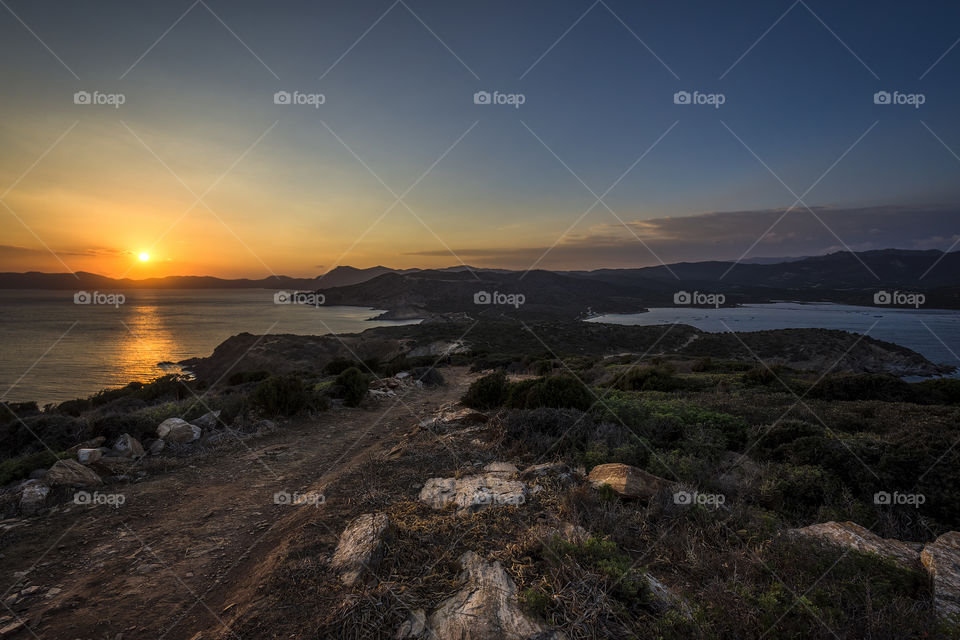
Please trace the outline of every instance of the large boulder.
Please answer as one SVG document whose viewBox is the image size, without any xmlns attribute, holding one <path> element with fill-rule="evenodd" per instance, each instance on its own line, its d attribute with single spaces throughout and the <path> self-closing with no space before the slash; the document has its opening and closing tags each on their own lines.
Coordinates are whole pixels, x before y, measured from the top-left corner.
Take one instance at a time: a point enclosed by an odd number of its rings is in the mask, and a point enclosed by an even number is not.
<svg viewBox="0 0 960 640">
<path fill-rule="evenodd" d="M 920 552 L 922 547 L 921 543 L 913 543 L 892 539 L 881 538 L 867 529 L 853 522 L 838 522 L 830 521 L 792 530 L 792 534 L 824 540 L 838 546 L 849 547 L 861 552 L 876 554 L 892 560 L 909 569 L 918 569 L 920 565 Z"/>
<path fill-rule="evenodd" d="M 427 480 L 420 492 L 419 499 L 435 509 L 442 509 L 452 504 L 461 513 L 476 511 L 492 506 L 515 505 L 524 504 L 528 489 L 524 482 L 508 479 L 516 475 L 518 469 L 508 463 L 491 463 L 485 468 L 483 473 L 456 478 L 432 478 Z"/>
<path fill-rule="evenodd" d="M 938 615 L 944 618 L 950 619 L 960 615 L 960 532 L 952 531 L 939 536 L 934 542 L 925 545 L 920 556 L 921 562 L 933 579 L 934 595 L 934 602 Z"/>
<path fill-rule="evenodd" d="M 24 485 L 21 491 L 20 504 L 21 513 L 25 516 L 30 516 L 38 514 L 43 508 L 45 500 L 51 488 L 46 484 L 34 481 L 31 481 Z"/>
<path fill-rule="evenodd" d="M 342 581 L 346 586 L 351 586 L 360 580 L 365 571 L 375 571 L 384 553 L 390 524 L 388 516 L 384 513 L 372 513 L 361 515 L 350 522 L 341 535 L 332 561 L 331 566 L 340 572 Z"/>
<path fill-rule="evenodd" d="M 462 589 L 441 604 L 428 620 L 429 637 L 438 640 L 525 640 L 533 636 L 543 640 L 563 638 L 560 634 L 553 632 L 521 610 L 518 603 L 516 585 L 499 562 L 488 562 L 473 552 L 466 552 L 458 560 L 465 571 L 461 578 L 465 583 Z"/>
<path fill-rule="evenodd" d="M 655 496 L 663 489 L 672 485 L 671 482 L 633 466 L 617 463 L 599 465 L 590 472 L 588 479 L 593 486 L 597 488 L 608 484 L 616 493 L 625 497 L 649 499 Z"/>
<path fill-rule="evenodd" d="M 90 487 L 99 486 L 103 484 L 101 479 L 95 472 L 72 459 L 64 459 L 56 462 L 49 470 L 45 479 L 47 484 L 51 486 Z"/>
<path fill-rule="evenodd" d="M 198 439 L 202 433 L 202 429 L 179 418 L 169 418 L 160 424 L 157 428 L 157 437 L 167 442 L 188 443 Z"/>
<path fill-rule="evenodd" d="M 124 432 L 117 440 L 113 446 L 113 450 L 125 457 L 134 458 L 141 458 L 145 453 L 144 448 L 137 439 Z"/>
</svg>

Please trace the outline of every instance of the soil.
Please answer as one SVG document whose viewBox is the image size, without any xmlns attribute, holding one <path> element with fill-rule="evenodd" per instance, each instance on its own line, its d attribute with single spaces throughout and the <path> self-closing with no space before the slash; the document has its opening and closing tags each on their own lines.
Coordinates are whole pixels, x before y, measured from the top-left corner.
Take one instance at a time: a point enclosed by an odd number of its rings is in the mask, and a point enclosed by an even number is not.
<svg viewBox="0 0 960 640">
<path fill-rule="evenodd" d="M 349 501 L 350 497 L 323 494 L 330 482 L 391 447 L 400 435 L 441 408 L 458 400 L 474 377 L 463 368 L 443 368 L 446 386 L 409 391 L 399 400 L 390 397 L 361 410 L 336 407 L 315 417 L 283 422 L 277 432 L 171 462 L 172 470 L 156 471 L 147 463 L 148 476 L 138 482 L 108 484 L 98 490 L 103 495 L 123 494 L 122 506 L 67 504 L 45 516 L 0 523 L 0 604 L 0 629 L 22 620 L 25 625 L 0 637 L 91 640 L 188 639 L 237 636 L 229 625 L 249 603 L 236 600 L 246 584 L 253 591 L 269 568 L 268 558 L 278 556 L 294 531 L 312 519 L 313 500 Z M 308 495 L 306 504 L 277 504 L 276 493 Z"/>
</svg>

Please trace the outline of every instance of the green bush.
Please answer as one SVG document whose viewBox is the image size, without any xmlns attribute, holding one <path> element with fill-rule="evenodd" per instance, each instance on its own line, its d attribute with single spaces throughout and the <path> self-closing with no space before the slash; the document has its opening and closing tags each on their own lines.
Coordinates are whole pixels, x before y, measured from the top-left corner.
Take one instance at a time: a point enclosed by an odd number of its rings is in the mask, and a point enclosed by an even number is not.
<svg viewBox="0 0 960 640">
<path fill-rule="evenodd" d="M 556 408 L 569 408 L 586 411 L 593 405 L 595 398 L 580 380 L 570 375 L 558 375 L 542 378 L 527 380 L 510 385 L 506 403 L 508 407 L 516 409 Z"/>
<path fill-rule="evenodd" d="M 887 374 L 836 374 L 827 376 L 808 392 L 811 397 L 831 401 L 877 400 L 892 402 L 909 401 L 912 397 L 912 390 L 909 384 L 894 376 Z"/>
<path fill-rule="evenodd" d="M 236 372 L 230 375 L 227 381 L 228 386 L 233 386 L 253 382 L 260 382 L 266 379 L 269 375 L 268 371 L 258 370 L 259 371 L 245 372 Z"/>
<path fill-rule="evenodd" d="M 684 388 L 683 381 L 676 376 L 675 368 L 668 363 L 651 366 L 642 366 L 632 367 L 617 381 L 617 388 L 626 391 L 673 391 Z"/>
<path fill-rule="evenodd" d="M 310 392 L 299 377 L 291 375 L 281 375 L 268 378 L 259 384 L 254 391 L 251 399 L 254 405 L 267 414 L 292 416 L 307 408 L 310 404 L 311 396 Z"/>
<path fill-rule="evenodd" d="M 40 452 L 6 460 L 0 463 L 0 486 L 19 480 L 27 478 L 33 470 L 41 468 L 50 468 L 57 460 L 70 457 L 70 453 L 62 452 L 55 454 L 45 450 Z"/>
<path fill-rule="evenodd" d="M 462 403 L 468 407 L 479 410 L 487 410 L 501 407 L 506 402 L 509 388 L 509 384 L 506 378 L 506 372 L 498 371 L 482 377 L 473 382 L 462 399 Z"/>
<path fill-rule="evenodd" d="M 355 367 L 350 367 L 341 372 L 336 378 L 336 384 L 342 386 L 344 390 L 344 403 L 346 406 L 355 407 L 359 406 L 369 389 L 369 378 L 359 369 Z"/>
</svg>

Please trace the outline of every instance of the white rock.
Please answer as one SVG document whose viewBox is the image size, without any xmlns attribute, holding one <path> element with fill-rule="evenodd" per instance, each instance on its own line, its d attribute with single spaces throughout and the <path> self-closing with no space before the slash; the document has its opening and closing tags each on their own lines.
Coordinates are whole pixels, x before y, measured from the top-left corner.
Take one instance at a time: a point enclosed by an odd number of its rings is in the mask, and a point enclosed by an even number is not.
<svg viewBox="0 0 960 640">
<path fill-rule="evenodd" d="M 66 459 L 57 461 L 50 469 L 45 479 L 50 486 L 61 486 L 84 487 L 98 486 L 102 485 L 102 481 L 96 473 L 75 460 L 69 459 Z"/>
<path fill-rule="evenodd" d="M 124 433 L 118 439 L 113 446 L 113 449 L 124 456 L 134 458 L 141 458 L 145 453 L 144 449 L 139 441 L 128 434 Z"/>
<path fill-rule="evenodd" d="M 371 513 L 361 515 L 350 522 L 341 535 L 331 565 L 340 572 L 342 582 L 349 586 L 355 584 L 365 572 L 375 572 L 385 550 L 385 541 L 389 528 L 389 517 L 384 513 Z"/>
<path fill-rule="evenodd" d="M 442 509 L 451 504 L 455 505 L 458 512 L 463 513 L 480 510 L 492 506 L 519 505 L 524 503 L 527 495 L 527 487 L 523 482 L 505 479 L 501 471 L 467 476 L 459 478 L 432 478 L 427 480 L 420 492 L 419 499 L 435 509 Z"/>
<path fill-rule="evenodd" d="M 35 515 L 42 510 L 45 500 L 51 488 L 48 485 L 38 482 L 29 482 L 23 486 L 21 491 L 20 504 L 21 513 L 25 516 L 30 516 Z"/>
<path fill-rule="evenodd" d="M 157 428 L 157 434 L 160 439 L 170 442 L 187 443 L 191 442 L 199 438 L 202 432 L 201 428 L 191 424 L 179 418 L 169 418 L 160 424 Z"/>
<path fill-rule="evenodd" d="M 558 639 L 564 636 L 551 631 L 521 610 L 517 600 L 516 585 L 499 562 L 487 562 L 474 552 L 467 552 L 460 557 L 459 562 L 466 572 L 460 577 L 466 581 L 464 587 L 441 605 L 429 618 L 430 637 L 439 640 L 525 640 L 537 634 L 538 639 L 554 638 Z"/>
<path fill-rule="evenodd" d="M 85 464 L 90 464 L 99 460 L 102 456 L 102 451 L 99 449 L 81 449 L 77 451 L 77 458 L 80 463 Z"/>
<path fill-rule="evenodd" d="M 933 579 L 934 593 L 934 602 L 938 615 L 948 620 L 960 614 L 960 532 L 952 531 L 939 536 L 933 543 L 926 544 L 921 554 L 921 562 Z"/>
</svg>

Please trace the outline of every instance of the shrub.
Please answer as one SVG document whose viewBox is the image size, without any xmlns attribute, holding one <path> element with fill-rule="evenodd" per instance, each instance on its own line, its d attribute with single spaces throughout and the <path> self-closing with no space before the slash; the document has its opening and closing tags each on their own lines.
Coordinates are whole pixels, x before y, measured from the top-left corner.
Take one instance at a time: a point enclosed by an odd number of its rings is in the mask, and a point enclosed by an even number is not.
<svg viewBox="0 0 960 640">
<path fill-rule="evenodd" d="M 254 391 L 251 398 L 254 405 L 268 414 L 292 416 L 310 405 L 311 394 L 300 378 L 292 375 L 281 375 L 268 378 L 259 384 Z"/>
<path fill-rule="evenodd" d="M 676 376 L 674 367 L 669 364 L 661 364 L 653 366 L 632 367 L 621 377 L 617 383 L 618 388 L 625 391 L 673 391 L 683 388 L 683 382 Z"/>
<path fill-rule="evenodd" d="M 832 401 L 879 400 L 892 402 L 909 401 L 913 395 L 910 385 L 896 377 L 888 374 L 836 374 L 827 376 L 808 392 L 811 397 Z"/>
<path fill-rule="evenodd" d="M 259 371 L 245 372 L 236 372 L 230 375 L 227 381 L 228 386 L 233 386 L 253 382 L 260 382 L 266 379 L 269 375 L 268 371 L 258 370 Z"/>
<path fill-rule="evenodd" d="M 779 365 L 774 365 L 769 367 L 764 365 L 759 365 L 751 369 L 742 375 L 742 379 L 743 383 L 748 386 L 774 386 L 772 385 L 782 386 L 779 381 L 783 379 L 782 373 L 783 367 Z"/>
<path fill-rule="evenodd" d="M 348 359 L 339 358 L 331 361 L 324 368 L 325 373 L 329 375 L 337 375 L 354 366 L 354 362 Z"/>
<path fill-rule="evenodd" d="M 369 388 L 369 378 L 359 369 L 355 367 L 350 367 L 341 372 L 336 378 L 335 383 L 343 387 L 344 399 L 344 405 L 352 407 L 358 407 L 366 395 Z"/>
<path fill-rule="evenodd" d="M 40 452 L 6 460 L 0 463 L 0 486 L 16 481 L 27 478 L 32 471 L 39 468 L 50 468 L 57 460 L 70 457 L 66 452 L 54 454 L 46 450 Z"/>
<path fill-rule="evenodd" d="M 939 379 L 928 380 L 917 383 L 911 385 L 915 402 L 927 404 L 960 404 L 960 380 L 949 378 L 941 378 Z"/>
<path fill-rule="evenodd" d="M 487 410 L 501 407 L 506 402 L 509 387 L 505 372 L 499 371 L 482 377 L 473 382 L 462 399 L 462 403 L 468 407 L 479 410 Z"/>
<path fill-rule="evenodd" d="M 559 375 L 529 380 L 510 385 L 506 405 L 516 409 L 532 409 L 545 407 L 552 408 L 569 408 L 586 411 L 594 404 L 594 397 L 583 384 L 573 376 L 565 375 Z"/>
</svg>

